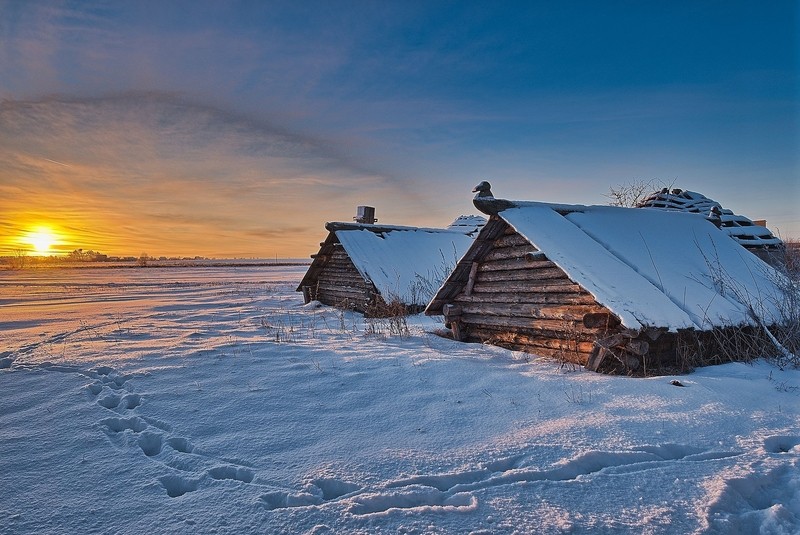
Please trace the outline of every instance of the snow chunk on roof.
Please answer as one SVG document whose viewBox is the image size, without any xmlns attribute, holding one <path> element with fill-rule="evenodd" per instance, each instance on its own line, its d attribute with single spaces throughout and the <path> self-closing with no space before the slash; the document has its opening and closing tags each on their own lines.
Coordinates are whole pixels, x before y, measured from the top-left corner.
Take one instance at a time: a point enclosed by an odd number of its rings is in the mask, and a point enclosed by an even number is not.
<svg viewBox="0 0 800 535">
<path fill-rule="evenodd" d="M 479 230 L 486 224 L 486 220 L 484 217 L 476 215 L 460 215 L 446 228 L 449 230 L 457 230 L 466 233 L 472 233 Z"/>
<path fill-rule="evenodd" d="M 718 209 L 722 230 L 742 245 L 746 246 L 775 247 L 779 246 L 783 243 L 781 239 L 774 236 L 768 228 L 757 225 L 747 217 L 735 214 L 729 209 L 723 208 L 721 204 L 699 193 L 687 190 L 675 189 L 670 192 L 666 187 L 659 192 L 654 193 L 642 201 L 638 207 L 699 213 L 708 216 L 713 207 Z"/>
<path fill-rule="evenodd" d="M 685 328 L 707 330 L 714 326 L 751 324 L 750 307 L 762 314 L 766 323 L 771 323 L 779 316 L 774 304 L 780 292 L 775 283 L 781 276 L 762 261 L 741 247 L 702 216 L 687 213 L 600 206 L 570 206 L 520 202 L 501 212 L 503 218 L 606 307 L 619 316 L 626 328 L 666 327 L 673 331 Z"/>
<path fill-rule="evenodd" d="M 396 298 L 409 305 L 426 305 L 434 293 L 472 243 L 472 238 L 461 232 L 441 229 L 418 229 L 411 227 L 397 227 L 383 232 L 375 232 L 367 229 L 338 231 L 337 237 L 357 269 L 365 279 L 370 280 L 386 301 Z"/>
</svg>

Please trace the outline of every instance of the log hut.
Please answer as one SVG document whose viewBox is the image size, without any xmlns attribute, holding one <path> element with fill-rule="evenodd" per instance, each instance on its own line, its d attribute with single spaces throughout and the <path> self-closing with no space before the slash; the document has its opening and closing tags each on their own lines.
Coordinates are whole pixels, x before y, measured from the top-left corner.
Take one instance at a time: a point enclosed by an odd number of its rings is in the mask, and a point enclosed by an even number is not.
<svg viewBox="0 0 800 535">
<path fill-rule="evenodd" d="M 653 193 L 640 202 L 636 207 L 689 212 L 706 215 L 708 219 L 716 224 L 720 229 L 745 248 L 766 262 L 774 266 L 782 263 L 785 247 L 783 241 L 772 233 L 766 226 L 766 220 L 754 221 L 742 215 L 735 214 L 732 210 L 723 208 L 721 204 L 699 193 L 687 190 L 662 188 L 662 190 Z"/>
<path fill-rule="evenodd" d="M 781 313 L 773 304 L 778 302 L 780 274 L 757 257 L 749 254 L 703 216 L 690 213 L 605 206 L 586 206 L 494 199 L 487 182 L 476 187 L 475 206 L 490 218 L 425 310 L 427 315 L 442 315 L 455 340 L 489 343 L 582 365 L 594 371 L 636 374 L 672 372 L 721 359 L 722 334 L 763 332 L 758 326 L 773 325 Z"/>
<path fill-rule="evenodd" d="M 302 292 L 306 303 L 316 300 L 328 305 L 351 309 L 373 316 L 391 315 L 397 312 L 393 305 L 402 304 L 404 312 L 420 312 L 469 246 L 485 219 L 479 216 L 460 216 L 446 229 L 375 224 L 373 207 L 360 207 L 356 222 L 330 222 L 325 225 L 328 235 L 317 253 L 312 255 L 313 261 L 297 289 Z"/>
</svg>

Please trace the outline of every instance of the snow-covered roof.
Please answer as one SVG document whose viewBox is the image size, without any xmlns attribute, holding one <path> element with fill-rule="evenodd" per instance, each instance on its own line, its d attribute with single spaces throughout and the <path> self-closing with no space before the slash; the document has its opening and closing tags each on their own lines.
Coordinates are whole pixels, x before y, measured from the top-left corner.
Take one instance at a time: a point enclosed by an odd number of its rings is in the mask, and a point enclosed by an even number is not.
<svg viewBox="0 0 800 535">
<path fill-rule="evenodd" d="M 678 189 L 669 190 L 665 188 L 660 191 L 652 194 L 642 201 L 638 206 L 642 208 L 654 208 L 703 214 L 708 216 L 713 208 L 717 208 L 719 217 L 721 229 L 731 237 L 745 247 L 760 247 L 773 248 L 783 244 L 782 240 L 774 236 L 768 228 L 757 225 L 747 217 L 739 215 L 728 209 L 723 208 L 721 204 L 696 192 Z"/>
<path fill-rule="evenodd" d="M 476 231 L 483 227 L 486 223 L 486 218 L 476 215 L 460 215 L 446 228 L 449 230 L 458 230 L 458 231 L 471 233 Z"/>
<path fill-rule="evenodd" d="M 672 331 L 689 328 L 708 330 L 717 326 L 752 324 L 751 310 L 756 311 L 768 325 L 778 316 L 775 304 L 781 292 L 775 283 L 782 277 L 760 259 L 746 251 L 701 215 L 688 213 L 603 206 L 582 206 L 510 201 L 490 198 L 474 201 L 477 207 L 489 213 L 497 214 L 564 271 L 568 277 L 591 293 L 598 302 L 620 317 L 624 326 L 635 329 L 647 327 L 667 328 Z"/>
<path fill-rule="evenodd" d="M 386 301 L 396 298 L 409 305 L 426 305 L 441 282 L 445 279 L 472 242 L 472 238 L 465 233 L 456 230 L 404 227 L 378 227 L 365 225 L 361 228 L 343 228 L 335 231 L 338 239 L 358 271 L 366 280 L 371 281 Z"/>
</svg>

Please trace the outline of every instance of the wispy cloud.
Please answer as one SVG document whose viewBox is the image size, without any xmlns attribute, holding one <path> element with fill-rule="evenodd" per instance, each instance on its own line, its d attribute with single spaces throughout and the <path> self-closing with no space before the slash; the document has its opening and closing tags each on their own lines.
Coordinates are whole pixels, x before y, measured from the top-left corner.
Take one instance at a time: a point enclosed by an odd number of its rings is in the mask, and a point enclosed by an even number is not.
<svg viewBox="0 0 800 535">
<path fill-rule="evenodd" d="M 251 254 L 294 251 L 304 243 L 316 244 L 323 220 L 346 218 L 364 196 L 407 197 L 390 179 L 356 166 L 320 141 L 217 107 L 197 103 L 174 94 L 136 93 L 97 98 L 52 97 L 35 101 L 3 101 L 0 110 L 0 222 L 13 229 L 38 219 L 73 228 L 75 247 L 122 250 L 132 247 L 165 250 L 169 241 L 185 244 L 182 253 L 204 254 L 205 250 L 252 250 Z"/>
</svg>

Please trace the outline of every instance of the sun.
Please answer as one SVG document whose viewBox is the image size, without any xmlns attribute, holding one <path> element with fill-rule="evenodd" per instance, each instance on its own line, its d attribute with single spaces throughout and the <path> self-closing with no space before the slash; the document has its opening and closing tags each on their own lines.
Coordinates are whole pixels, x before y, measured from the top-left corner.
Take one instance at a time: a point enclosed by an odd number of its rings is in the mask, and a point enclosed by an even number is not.
<svg viewBox="0 0 800 535">
<path fill-rule="evenodd" d="M 56 241 L 56 237 L 52 231 L 49 228 L 41 227 L 27 233 L 24 239 L 25 242 L 32 246 L 35 251 L 40 254 L 45 254 L 49 252 L 52 246 Z"/>
</svg>

